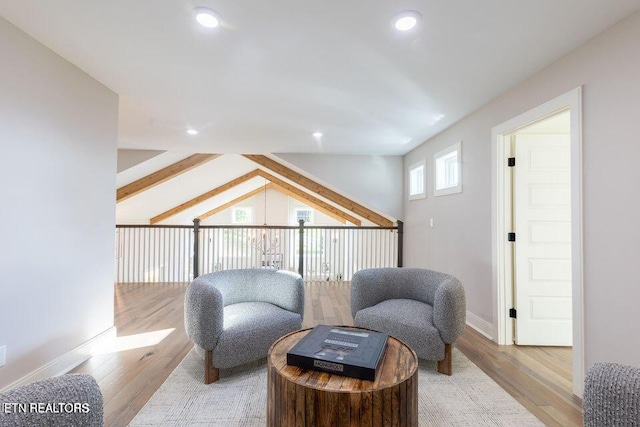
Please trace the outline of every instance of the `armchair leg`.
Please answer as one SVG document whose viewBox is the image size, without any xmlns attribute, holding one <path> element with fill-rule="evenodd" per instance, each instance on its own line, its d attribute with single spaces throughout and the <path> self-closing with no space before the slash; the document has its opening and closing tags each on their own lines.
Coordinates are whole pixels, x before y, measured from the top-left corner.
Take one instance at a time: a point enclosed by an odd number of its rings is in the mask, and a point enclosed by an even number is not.
<svg viewBox="0 0 640 427">
<path fill-rule="evenodd" d="M 219 380 L 219 369 L 212 367 L 212 350 L 205 350 L 205 384 L 210 384 Z"/>
<path fill-rule="evenodd" d="M 437 371 L 440 373 L 451 376 L 452 374 L 452 344 L 445 344 L 445 355 L 443 360 L 437 362 Z"/>
</svg>

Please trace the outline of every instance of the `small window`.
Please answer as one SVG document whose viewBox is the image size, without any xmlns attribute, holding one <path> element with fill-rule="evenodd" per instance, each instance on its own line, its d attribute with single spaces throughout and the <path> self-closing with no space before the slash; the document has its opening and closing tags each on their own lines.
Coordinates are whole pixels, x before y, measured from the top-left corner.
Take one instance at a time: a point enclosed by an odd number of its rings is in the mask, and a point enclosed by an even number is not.
<svg viewBox="0 0 640 427">
<path fill-rule="evenodd" d="M 461 169 L 461 141 L 448 148 L 439 152 L 434 155 L 434 190 L 435 196 L 439 196 L 462 192 Z"/>
<path fill-rule="evenodd" d="M 413 165 L 409 169 L 409 200 L 421 199 L 426 197 L 425 170 L 425 162 L 424 160 Z"/>
<path fill-rule="evenodd" d="M 313 222 L 313 211 L 312 209 L 300 208 L 296 208 L 295 211 L 295 223 L 298 224 L 300 220 L 304 220 L 305 224 L 308 224 Z"/>
<path fill-rule="evenodd" d="M 251 224 L 253 221 L 252 215 L 253 211 L 252 207 L 234 207 L 232 211 L 232 224 Z"/>
</svg>

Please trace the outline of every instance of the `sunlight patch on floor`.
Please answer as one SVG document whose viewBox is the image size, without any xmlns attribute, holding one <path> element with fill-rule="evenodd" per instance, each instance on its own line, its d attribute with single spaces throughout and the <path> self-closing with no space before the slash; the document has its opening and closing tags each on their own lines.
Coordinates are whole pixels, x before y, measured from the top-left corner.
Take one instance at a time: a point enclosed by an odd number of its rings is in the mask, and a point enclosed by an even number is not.
<svg viewBox="0 0 640 427">
<path fill-rule="evenodd" d="M 165 339 L 170 334 L 176 329 L 174 328 L 155 331 L 124 336 L 119 336 L 107 339 L 101 342 L 92 349 L 91 353 L 93 356 L 101 354 L 105 354 L 118 352 L 157 345 Z"/>
</svg>

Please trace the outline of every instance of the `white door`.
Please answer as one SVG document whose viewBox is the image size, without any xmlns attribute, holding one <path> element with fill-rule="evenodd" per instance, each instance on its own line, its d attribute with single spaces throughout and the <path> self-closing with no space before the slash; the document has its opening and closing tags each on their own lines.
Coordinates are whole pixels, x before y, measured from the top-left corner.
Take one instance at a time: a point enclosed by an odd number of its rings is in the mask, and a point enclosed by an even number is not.
<svg viewBox="0 0 640 427">
<path fill-rule="evenodd" d="M 571 213 L 570 184 L 570 135 L 515 135 L 515 166 L 513 172 L 513 218 L 516 237 L 514 252 L 515 301 L 517 313 L 516 324 L 516 345 L 531 345 L 572 346 Z"/>
</svg>

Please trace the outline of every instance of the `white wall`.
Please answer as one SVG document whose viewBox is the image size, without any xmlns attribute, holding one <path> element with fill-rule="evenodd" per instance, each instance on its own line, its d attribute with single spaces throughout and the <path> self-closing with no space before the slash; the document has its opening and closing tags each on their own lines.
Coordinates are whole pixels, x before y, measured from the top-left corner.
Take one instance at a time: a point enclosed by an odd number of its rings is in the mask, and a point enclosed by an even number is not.
<svg viewBox="0 0 640 427">
<path fill-rule="evenodd" d="M 118 98 L 114 93 L 4 20 L 0 18 L 0 160 L 0 240 L 0 345 L 7 344 L 7 365 L 0 369 L 0 389 L 66 353 L 113 326 L 113 273 L 116 154 Z"/>
<path fill-rule="evenodd" d="M 287 222 L 287 196 L 279 192 L 272 189 L 267 189 L 267 225 L 289 225 Z M 253 221 L 251 225 L 261 225 L 265 224 L 265 205 L 264 192 L 261 192 L 256 195 L 244 200 L 234 206 L 240 207 L 251 207 L 253 211 Z M 232 225 L 232 215 L 233 207 L 230 207 L 202 221 L 201 225 Z"/>
<path fill-rule="evenodd" d="M 346 196 L 350 196 L 355 200 L 365 204 L 383 214 L 402 220 L 404 216 L 402 194 L 398 191 L 402 186 L 403 161 L 401 156 L 332 155 L 312 154 L 283 154 L 277 154 L 277 156 L 290 164 L 307 172 Z"/>
<path fill-rule="evenodd" d="M 405 236 L 407 265 L 428 267 L 449 272 L 459 277 L 465 285 L 469 311 L 493 324 L 492 302 L 491 205 L 491 128 L 583 84 L 583 126 L 585 345 L 586 368 L 599 361 L 611 361 L 636 365 L 640 359 L 640 322 L 636 313 L 640 294 L 637 273 L 640 207 L 637 185 L 640 181 L 640 169 L 636 166 L 640 155 L 639 102 L 640 98 L 640 12 L 636 12 L 525 82 L 480 109 L 405 156 L 405 168 L 420 159 L 427 158 L 427 177 L 432 178 L 432 154 L 455 142 L 463 140 L 463 193 L 434 198 L 431 178 L 428 183 L 428 199 L 404 202 L 406 218 Z M 429 228 L 428 221 L 433 216 L 435 228 Z"/>
<path fill-rule="evenodd" d="M 312 223 L 306 223 L 306 225 L 311 226 L 343 226 L 345 225 L 352 226 L 352 224 L 344 224 L 337 221 L 327 215 L 312 208 L 311 207 L 292 198 L 289 198 L 288 215 L 289 225 L 299 225 L 295 220 L 296 216 L 296 209 L 312 209 Z"/>
<path fill-rule="evenodd" d="M 267 196 L 266 211 L 267 215 L 266 220 L 267 225 L 276 225 L 283 226 L 298 225 L 291 222 L 295 208 L 310 208 L 306 205 L 301 203 L 274 189 L 267 189 Z M 254 225 L 261 225 L 265 224 L 265 202 L 264 193 L 260 193 L 237 204 L 238 207 L 252 207 L 253 211 Z M 232 206 L 202 221 L 201 225 L 228 225 L 232 224 Z M 338 226 L 345 225 L 314 209 L 314 225 L 329 226 Z"/>
</svg>

